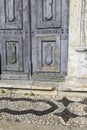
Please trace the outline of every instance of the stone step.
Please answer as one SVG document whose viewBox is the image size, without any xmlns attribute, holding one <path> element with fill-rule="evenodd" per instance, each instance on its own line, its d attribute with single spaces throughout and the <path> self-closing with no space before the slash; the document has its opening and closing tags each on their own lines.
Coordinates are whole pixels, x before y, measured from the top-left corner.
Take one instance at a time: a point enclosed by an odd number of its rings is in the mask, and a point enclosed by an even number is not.
<svg viewBox="0 0 87 130">
<path fill-rule="evenodd" d="M 71 92 L 87 92 L 87 82 L 71 81 L 67 82 L 63 82 L 58 84 L 58 91 L 62 91 Z"/>
<path fill-rule="evenodd" d="M 35 94 L 48 95 L 57 95 L 57 89 L 58 83 L 56 82 L 43 82 L 33 81 L 21 80 L 23 81 L 15 80 L 1 80 L 0 83 L 0 88 L 7 89 L 15 89 L 19 91 L 17 92 L 21 91 L 22 92 L 23 90 L 24 93 L 28 92 L 29 94 L 29 91 L 33 91 L 31 92 Z"/>
</svg>

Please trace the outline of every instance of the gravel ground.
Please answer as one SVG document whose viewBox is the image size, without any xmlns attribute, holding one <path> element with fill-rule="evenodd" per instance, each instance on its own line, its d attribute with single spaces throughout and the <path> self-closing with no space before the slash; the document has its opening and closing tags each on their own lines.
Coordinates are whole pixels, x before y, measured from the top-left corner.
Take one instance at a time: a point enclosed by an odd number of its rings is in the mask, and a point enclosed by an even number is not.
<svg viewBox="0 0 87 130">
<path fill-rule="evenodd" d="M 87 125 L 87 98 L 83 99 L 75 101 L 75 100 L 64 97 L 60 99 L 58 98 L 54 98 L 50 96 L 46 97 L 38 95 L 33 95 L 32 93 L 31 97 L 29 94 L 18 93 L 14 93 L 11 91 L 7 91 L 4 93 L 0 92 L 0 122 L 9 122 L 16 123 L 14 122 L 21 123 L 35 124 L 52 125 L 57 125 L 61 124 L 69 126 L 86 127 Z"/>
</svg>

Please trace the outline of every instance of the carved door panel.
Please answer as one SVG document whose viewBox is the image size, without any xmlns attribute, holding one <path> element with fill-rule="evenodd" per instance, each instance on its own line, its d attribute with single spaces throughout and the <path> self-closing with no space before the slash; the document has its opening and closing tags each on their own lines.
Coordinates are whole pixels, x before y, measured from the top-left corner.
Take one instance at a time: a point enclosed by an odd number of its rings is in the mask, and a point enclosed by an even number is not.
<svg viewBox="0 0 87 130">
<path fill-rule="evenodd" d="M 69 4 L 69 0 L 31 0 L 31 33 L 32 51 L 32 76 L 33 78 L 44 79 L 58 79 L 58 76 L 64 76 L 67 72 L 67 64 L 68 40 L 68 20 Z"/>
<path fill-rule="evenodd" d="M 29 1 L 27 0 L 0 0 L 0 33 L 0 37 L 1 59 L 2 66 L 1 67 L 2 71 L 1 78 L 4 79 L 28 79 L 29 73 L 29 49 L 28 51 L 29 47 L 29 27 L 28 29 L 29 21 L 28 13 L 29 7 Z"/>
</svg>

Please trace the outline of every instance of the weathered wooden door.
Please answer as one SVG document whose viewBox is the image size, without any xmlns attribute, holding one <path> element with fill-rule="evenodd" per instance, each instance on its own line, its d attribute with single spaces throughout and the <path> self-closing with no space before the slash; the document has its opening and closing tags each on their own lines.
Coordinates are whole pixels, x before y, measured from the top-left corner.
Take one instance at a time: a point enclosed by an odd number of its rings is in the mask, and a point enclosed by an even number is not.
<svg viewBox="0 0 87 130">
<path fill-rule="evenodd" d="M 69 4 L 69 0 L 31 0 L 31 41 L 32 45 L 31 43 L 32 52 L 31 50 L 32 56 L 32 77 L 36 79 L 46 80 L 51 79 L 58 79 L 58 77 L 66 75 L 67 71 L 67 62 L 68 44 L 68 22 Z"/>
<path fill-rule="evenodd" d="M 29 31 L 30 31 L 29 24 L 29 0 L 0 0 L 0 45 L 1 63 L 1 67 L 2 71 L 1 78 L 4 79 L 27 79 L 29 78 L 30 60 L 29 53 L 30 48 L 29 45 L 30 43 L 29 38 L 30 40 Z"/>
<path fill-rule="evenodd" d="M 0 43 L 1 65 L 1 78 L 4 79 L 30 79 L 30 77 L 37 79 L 46 80 L 54 79 L 58 79 L 59 76 L 64 76 L 67 72 L 67 68 L 68 38 L 68 24 L 69 0 L 0 0 Z"/>
</svg>

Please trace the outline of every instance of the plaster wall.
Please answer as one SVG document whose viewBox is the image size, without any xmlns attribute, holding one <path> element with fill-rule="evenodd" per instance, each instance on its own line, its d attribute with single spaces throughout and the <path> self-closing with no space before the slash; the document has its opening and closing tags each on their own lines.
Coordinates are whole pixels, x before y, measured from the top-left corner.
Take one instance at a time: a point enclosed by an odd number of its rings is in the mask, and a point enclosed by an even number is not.
<svg viewBox="0 0 87 130">
<path fill-rule="evenodd" d="M 61 91 L 73 91 L 77 92 L 79 91 L 83 92 L 87 92 L 87 0 L 70 0 L 69 13 L 69 40 L 68 57 L 68 73 L 66 79 L 67 80 L 63 83 L 59 83 L 58 92 Z"/>
<path fill-rule="evenodd" d="M 68 57 L 68 77 L 77 78 L 87 78 L 87 0 L 70 0 L 70 4 L 69 21 L 69 48 L 68 52 L 69 50 Z"/>
</svg>

